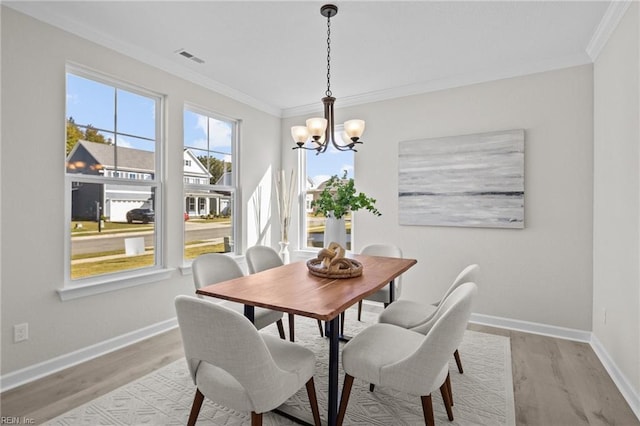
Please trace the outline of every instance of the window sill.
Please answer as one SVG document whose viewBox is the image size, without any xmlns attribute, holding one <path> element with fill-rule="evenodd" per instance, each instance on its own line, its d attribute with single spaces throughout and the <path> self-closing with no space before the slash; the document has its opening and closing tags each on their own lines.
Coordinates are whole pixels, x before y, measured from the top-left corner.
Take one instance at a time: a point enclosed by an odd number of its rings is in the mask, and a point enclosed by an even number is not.
<svg viewBox="0 0 640 426">
<path fill-rule="evenodd" d="M 86 285 L 81 285 L 74 287 L 71 286 L 56 290 L 62 302 L 66 301 L 95 295 L 158 281 L 168 279 L 174 270 L 172 267 L 167 269 L 162 269 L 141 273 L 125 278 L 106 278 L 99 281 L 95 281 Z"/>
</svg>

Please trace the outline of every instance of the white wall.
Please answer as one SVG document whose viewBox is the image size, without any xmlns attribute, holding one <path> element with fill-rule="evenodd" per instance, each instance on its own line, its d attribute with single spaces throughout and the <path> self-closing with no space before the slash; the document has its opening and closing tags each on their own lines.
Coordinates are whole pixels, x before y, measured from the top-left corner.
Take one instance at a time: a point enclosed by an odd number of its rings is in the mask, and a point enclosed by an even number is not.
<svg viewBox="0 0 640 426">
<path fill-rule="evenodd" d="M 404 276 L 402 297 L 423 301 L 437 300 L 460 270 L 469 263 L 479 263 L 482 267 L 478 302 L 473 311 L 477 313 L 587 331 L 591 329 L 592 301 L 592 112 L 592 67 L 588 65 L 340 109 L 340 89 L 335 87 L 337 123 L 353 117 L 366 120 L 365 142 L 355 155 L 356 188 L 377 199 L 381 217 L 375 217 L 365 212 L 356 212 L 355 250 L 373 242 L 390 242 L 401 246 L 405 256 L 418 259 L 418 263 Z M 525 230 L 415 226 L 399 226 L 397 208 L 397 161 L 399 141 L 493 131 L 507 129 L 525 129 Z M 283 120 L 283 143 L 290 147 L 289 126 L 304 122 L 304 116 Z M 292 167 L 297 154 L 284 150 L 283 158 L 284 167 Z"/>
<path fill-rule="evenodd" d="M 167 266 L 175 269 L 182 264 L 183 203 L 182 188 L 183 160 L 182 119 L 184 101 L 242 121 L 241 139 L 243 228 L 247 226 L 247 212 L 251 196 L 265 175 L 270 176 L 270 167 L 280 163 L 280 119 L 272 116 L 40 22 L 2 6 L 2 88 L 1 202 L 2 206 L 1 337 L 2 375 L 106 340 L 175 317 L 173 302 L 175 295 L 194 292 L 191 276 L 182 276 L 177 269 L 172 273 L 171 279 L 62 303 L 55 291 L 63 286 L 64 208 L 63 204 L 65 112 L 65 61 L 70 60 L 128 82 L 167 95 L 167 184 L 165 196 L 168 220 L 166 224 Z M 12 325 L 28 321 L 30 328 L 30 340 L 17 344 L 12 343 Z M 244 244 L 255 236 L 248 235 L 239 243 Z"/>
<path fill-rule="evenodd" d="M 633 2 L 595 62 L 594 72 L 594 265 L 593 332 L 617 367 L 628 380 L 636 399 L 640 403 L 640 239 L 640 8 L 638 2 Z M 640 414 L 640 405 L 634 408 Z"/>
</svg>

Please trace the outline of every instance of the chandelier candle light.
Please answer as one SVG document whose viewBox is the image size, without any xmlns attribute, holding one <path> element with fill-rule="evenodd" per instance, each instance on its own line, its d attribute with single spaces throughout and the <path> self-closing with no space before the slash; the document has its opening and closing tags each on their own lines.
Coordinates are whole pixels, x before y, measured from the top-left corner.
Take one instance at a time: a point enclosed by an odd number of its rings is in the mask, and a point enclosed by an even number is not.
<svg viewBox="0 0 640 426">
<path fill-rule="evenodd" d="M 280 220 L 280 230 L 281 234 L 280 249 L 279 253 L 283 261 L 283 263 L 288 264 L 290 260 L 290 255 L 288 249 L 289 242 L 288 237 L 288 233 L 291 220 L 291 208 L 296 186 L 295 174 L 292 169 L 290 179 L 287 185 L 284 169 L 280 171 L 275 175 L 276 185 L 275 184 L 277 200 L 278 212 Z"/>
<path fill-rule="evenodd" d="M 335 99 L 332 95 L 330 84 L 330 73 L 331 69 L 330 64 L 331 42 L 331 17 L 336 15 L 338 11 L 337 5 L 327 4 L 322 6 L 320 11 L 322 15 L 327 18 L 327 89 L 325 93 L 326 96 L 322 99 L 324 106 L 324 118 L 318 117 L 306 120 L 306 126 L 293 126 L 290 130 L 296 146 L 292 149 L 300 149 L 315 150 L 317 154 L 325 152 L 330 142 L 338 151 L 357 151 L 354 146 L 361 143 L 360 138 L 364 130 L 365 122 L 359 119 L 349 120 L 344 123 L 344 131 L 341 136 L 344 143 L 340 144 L 335 141 L 334 105 Z M 304 146 L 309 141 L 311 146 Z"/>
</svg>

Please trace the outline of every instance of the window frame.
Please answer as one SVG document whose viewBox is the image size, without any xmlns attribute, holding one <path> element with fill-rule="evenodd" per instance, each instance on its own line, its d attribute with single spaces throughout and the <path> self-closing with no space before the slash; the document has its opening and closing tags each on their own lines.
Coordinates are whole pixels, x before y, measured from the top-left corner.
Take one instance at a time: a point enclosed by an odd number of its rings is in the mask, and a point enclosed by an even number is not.
<svg viewBox="0 0 640 426">
<path fill-rule="evenodd" d="M 307 208 L 308 206 L 306 186 L 307 182 L 307 155 L 310 151 L 302 149 L 298 149 L 297 167 L 298 177 L 298 242 L 298 252 L 317 253 L 322 248 L 307 246 Z M 355 237 L 354 233 L 355 227 L 355 219 L 352 211 L 351 218 L 351 251 L 353 250 Z M 339 138 L 344 129 L 344 124 L 334 126 L 334 138 Z M 355 182 L 355 152 L 354 157 L 352 174 Z M 332 154 L 326 153 L 320 154 L 326 156 Z"/>
<path fill-rule="evenodd" d="M 182 207 L 184 208 L 187 196 L 190 191 L 198 192 L 204 189 L 224 191 L 230 193 L 230 202 L 232 207 L 231 226 L 232 227 L 231 236 L 233 243 L 233 250 L 224 254 L 232 256 L 240 256 L 242 252 L 241 233 L 242 204 L 240 197 L 241 192 L 240 187 L 241 166 L 240 161 L 240 144 L 242 120 L 225 115 L 204 107 L 188 102 L 183 103 L 182 115 L 183 119 L 186 111 L 220 121 L 231 123 L 232 127 L 231 149 L 232 153 L 232 168 L 231 173 L 232 185 L 219 185 L 185 182 L 184 173 L 182 181 L 183 185 Z M 183 274 L 189 272 L 193 259 L 185 258 L 185 241 L 186 223 L 183 223 L 183 229 L 182 252 Z M 183 123 L 182 148 L 186 149 L 184 137 L 184 120 Z M 182 163 L 184 169 L 184 160 Z M 194 205 L 197 202 L 193 200 Z"/>
<path fill-rule="evenodd" d="M 64 265 L 64 277 L 63 288 L 58 289 L 58 294 L 63 301 L 147 283 L 170 277 L 171 269 L 167 268 L 164 239 L 164 215 L 166 210 L 164 201 L 165 181 L 165 171 L 164 163 L 166 139 L 164 129 L 166 117 L 166 96 L 161 94 L 73 63 L 67 63 L 65 69 L 65 95 L 67 91 L 67 75 L 69 74 L 152 99 L 155 103 L 155 116 L 154 177 L 149 176 L 141 179 L 120 178 L 116 173 L 111 176 L 67 173 L 66 164 L 63 164 L 64 186 Z M 154 222 L 154 262 L 152 266 L 75 279 L 71 279 L 71 238 L 72 182 L 96 183 L 106 185 L 112 184 L 128 186 L 155 188 L 154 210 L 156 214 Z M 64 121 L 69 116 L 65 104 Z M 114 137 L 120 133 L 114 133 Z"/>
</svg>

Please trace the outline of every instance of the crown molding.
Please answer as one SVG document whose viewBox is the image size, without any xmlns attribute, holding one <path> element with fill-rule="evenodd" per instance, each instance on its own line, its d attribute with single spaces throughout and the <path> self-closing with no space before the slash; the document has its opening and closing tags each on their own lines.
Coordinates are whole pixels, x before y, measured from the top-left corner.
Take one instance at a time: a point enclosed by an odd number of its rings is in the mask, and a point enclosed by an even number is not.
<svg viewBox="0 0 640 426">
<path fill-rule="evenodd" d="M 537 73 L 587 64 L 593 62 L 633 0 L 611 1 L 585 52 L 568 57 L 556 58 L 508 67 L 497 64 L 492 68 L 470 73 L 350 96 L 337 97 L 336 107 L 342 108 L 421 94 Z M 200 74 L 164 58 L 128 43 L 117 40 L 86 25 L 80 25 L 61 15 L 45 3 L 37 2 L 5 2 L 4 5 L 68 32 L 152 66 L 271 115 L 281 118 L 285 118 L 322 113 L 321 102 L 283 109 L 277 107 Z"/>
<path fill-rule="evenodd" d="M 336 108 L 341 108 L 410 96 L 493 81 L 577 66 L 593 63 L 585 52 L 568 57 L 554 58 L 548 60 L 522 64 L 509 67 L 502 66 L 498 63 L 495 67 L 477 72 L 465 74 L 398 87 L 351 96 L 343 97 L 336 96 Z M 321 102 L 281 110 L 282 117 L 286 118 L 306 115 L 321 112 L 322 108 Z"/>
<path fill-rule="evenodd" d="M 591 39 L 585 50 L 594 63 L 601 51 L 631 4 L 633 0 L 619 0 L 617 1 L 612 1 L 602 18 Z"/>
<path fill-rule="evenodd" d="M 123 42 L 96 30 L 87 25 L 79 24 L 56 12 L 54 7 L 40 2 L 6 2 L 2 4 L 19 12 L 92 42 L 151 66 L 211 90 L 217 93 L 274 116 L 281 117 L 281 109 L 207 77 L 155 54 L 129 43 Z"/>
</svg>

